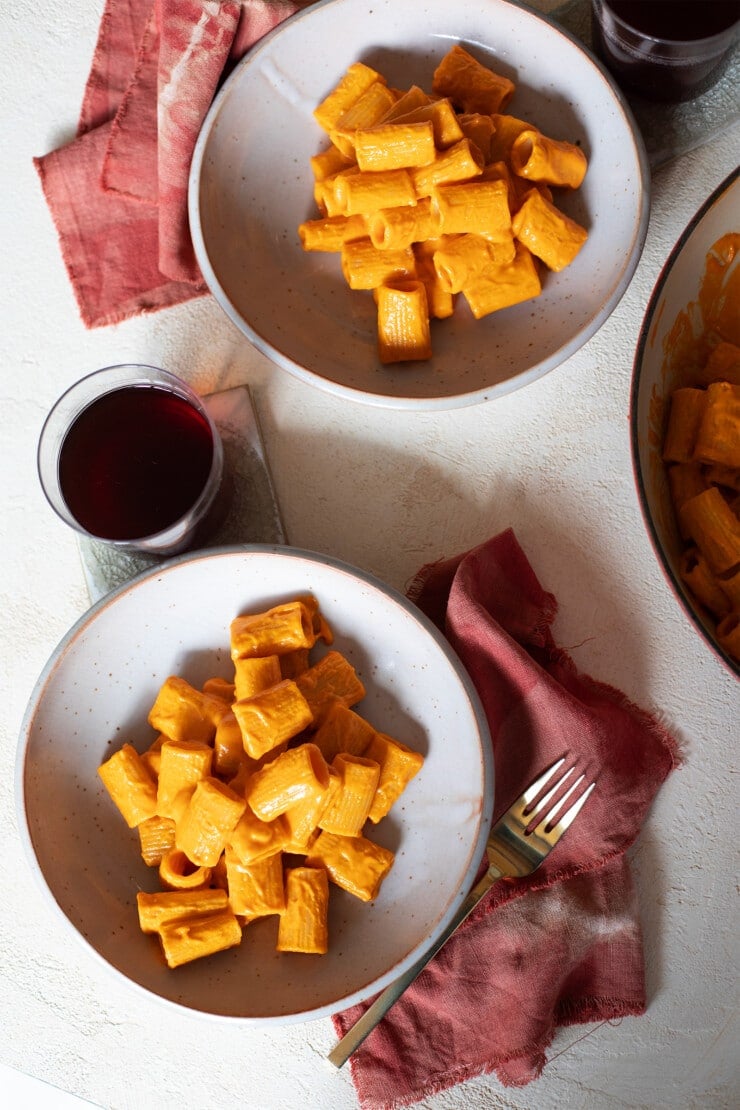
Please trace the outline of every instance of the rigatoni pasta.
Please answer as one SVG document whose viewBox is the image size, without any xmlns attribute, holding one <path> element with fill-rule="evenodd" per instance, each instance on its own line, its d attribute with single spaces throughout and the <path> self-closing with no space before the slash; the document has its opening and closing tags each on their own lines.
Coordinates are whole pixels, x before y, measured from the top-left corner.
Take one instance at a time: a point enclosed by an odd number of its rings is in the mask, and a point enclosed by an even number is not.
<svg viewBox="0 0 740 1110">
<path fill-rule="evenodd" d="M 136 895 L 140 928 L 158 937 L 164 961 L 172 969 L 239 945 L 251 922 L 267 917 L 277 918 L 276 950 L 320 955 L 329 949 L 328 912 L 330 881 L 364 902 L 375 898 L 394 861 L 394 853 L 365 835 L 368 826 L 382 819 L 423 764 L 422 756 L 378 731 L 355 708 L 365 695 L 365 685 L 349 659 L 333 647 L 333 633 L 314 596 L 307 595 L 256 613 L 240 615 L 229 626 L 229 653 L 233 674 L 208 679 L 200 691 L 178 676 L 169 676 L 157 694 L 148 719 L 169 732 L 159 734 L 143 757 L 128 743 L 100 765 L 99 776 L 128 825 L 138 831 L 142 860 L 158 878 L 160 890 Z M 320 639 L 324 646 L 317 659 L 313 650 Z"/>
<path fill-rule="evenodd" d="M 287 870 L 285 889 L 285 909 L 280 918 L 278 931 L 277 950 L 283 952 L 297 952 L 315 954 L 325 954 L 328 950 L 328 903 L 329 897 L 327 873 L 323 868 L 295 867 Z"/>
<path fill-rule="evenodd" d="M 351 290 L 372 291 L 377 308 L 378 357 L 383 366 L 432 358 L 432 321 L 452 316 L 459 293 L 477 319 L 540 295 L 545 270 L 557 272 L 573 262 L 586 240 L 588 231 L 558 208 L 552 189 L 571 191 L 580 187 L 588 168 L 587 157 L 577 144 L 545 134 L 531 123 L 506 113 L 516 87 L 508 77 L 490 70 L 458 43 L 447 52 L 433 73 L 431 95 L 416 86 L 392 90 L 381 74 L 362 64 L 352 64 L 313 113 L 330 144 L 310 159 L 318 217 L 302 222 L 297 231 L 304 250 L 338 252 L 344 278 Z M 469 261 L 463 264 L 452 237 L 470 235 L 482 241 L 464 244 Z M 455 255 L 454 277 L 450 260 Z"/>
<path fill-rule="evenodd" d="M 714 620 L 719 643 L 732 658 L 740 662 L 740 502 L 740 383 L 733 380 L 733 367 L 740 367 L 740 348 L 725 339 L 713 346 L 707 359 L 694 375 L 693 380 L 671 391 L 663 439 L 662 451 L 679 535 L 685 546 L 679 561 L 680 578 L 696 600 Z M 727 370 L 728 378 L 719 377 Z"/>
<path fill-rule="evenodd" d="M 128 826 L 132 828 L 157 815 L 157 792 L 156 783 L 136 750 L 129 744 L 124 744 L 121 749 L 113 754 L 105 763 L 101 765 L 98 772 L 109 795 L 116 805 Z"/>
</svg>

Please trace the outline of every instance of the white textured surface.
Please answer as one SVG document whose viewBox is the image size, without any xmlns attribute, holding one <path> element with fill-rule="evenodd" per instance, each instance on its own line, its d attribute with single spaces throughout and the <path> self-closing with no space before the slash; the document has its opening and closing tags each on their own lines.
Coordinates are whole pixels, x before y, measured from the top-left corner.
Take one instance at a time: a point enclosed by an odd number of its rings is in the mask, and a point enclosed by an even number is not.
<svg viewBox="0 0 740 1110">
<path fill-rule="evenodd" d="M 348 1072 L 337 1073 L 322 1058 L 334 1040 L 329 1021 L 277 1030 L 229 1032 L 194 1018 L 161 1023 L 159 1010 L 108 979 L 49 913 L 20 855 L 14 811 L 13 774 L 18 731 L 28 695 L 52 648 L 87 604 L 75 539 L 46 508 L 35 475 L 35 443 L 45 412 L 60 392 L 81 374 L 114 361 L 151 361 L 181 373 L 203 392 L 247 381 L 253 389 L 290 541 L 352 561 L 401 588 L 422 561 L 462 549 L 512 524 L 542 581 L 561 601 L 555 634 L 584 670 L 620 686 L 637 702 L 666 716 L 686 747 L 686 765 L 665 785 L 633 854 L 644 923 L 650 1001 L 648 1015 L 613 1026 L 572 1028 L 558 1034 L 543 1079 L 519 1091 L 504 1090 L 494 1078 L 482 1078 L 423 1103 L 430 1110 L 450 1108 L 724 1110 L 737 1105 L 735 888 L 737 795 L 730 776 L 738 734 L 738 685 L 695 636 L 665 585 L 642 527 L 630 469 L 628 419 L 630 367 L 639 321 L 663 260 L 695 209 L 740 159 L 740 128 L 660 171 L 654 182 L 654 206 L 645 252 L 631 287 L 604 329 L 568 363 L 527 389 L 484 406 L 443 415 L 377 411 L 334 400 L 280 373 L 246 344 L 210 298 L 91 333 L 81 325 L 31 160 L 72 136 L 97 31 L 101 0 L 1 5 L 2 67 L 3 200 L 0 228 L 4 264 L 1 377 L 0 493 L 2 497 L 0 819 L 4 839 L 0 862 L 0 1061 L 105 1108 L 347 1110 L 357 1105 Z M 61 1106 L 53 1091 L 40 1086 L 27 1105 Z"/>
</svg>

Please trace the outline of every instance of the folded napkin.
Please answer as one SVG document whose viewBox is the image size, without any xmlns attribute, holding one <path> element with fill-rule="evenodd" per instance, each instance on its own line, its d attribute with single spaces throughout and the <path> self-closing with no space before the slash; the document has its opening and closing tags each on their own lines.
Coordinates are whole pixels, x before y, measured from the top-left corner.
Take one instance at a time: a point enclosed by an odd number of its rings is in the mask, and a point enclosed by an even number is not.
<svg viewBox="0 0 740 1110">
<path fill-rule="evenodd" d="M 131 316 L 179 303 L 207 292 L 196 262 L 188 226 L 187 199 L 189 167 L 200 127 L 223 77 L 257 40 L 307 3 L 278 0 L 106 0 L 75 139 L 69 144 L 34 161 L 59 236 L 62 254 L 85 326 L 92 327 L 114 323 Z"/>
<path fill-rule="evenodd" d="M 539 1076 L 546 1062 L 545 1053 L 557 1026 L 643 1014 L 646 1006 L 641 933 L 636 900 L 624 852 L 636 838 L 657 790 L 679 759 L 675 741 L 659 723 L 616 690 L 579 673 L 565 652 L 556 646 L 550 629 L 558 607 L 554 596 L 544 591 L 511 529 L 462 556 L 421 569 L 408 594 L 445 633 L 476 685 L 490 726 L 495 764 L 495 820 L 537 776 L 558 758 L 569 754 L 598 785 L 572 827 L 532 877 L 496 883 L 466 922 L 427 967 L 349 1061 L 362 1110 L 405 1106 L 474 1076 L 495 1071 L 502 1084 L 521 1087 Z M 363 1003 L 333 1018 L 341 1037 L 367 1008 Z"/>
</svg>

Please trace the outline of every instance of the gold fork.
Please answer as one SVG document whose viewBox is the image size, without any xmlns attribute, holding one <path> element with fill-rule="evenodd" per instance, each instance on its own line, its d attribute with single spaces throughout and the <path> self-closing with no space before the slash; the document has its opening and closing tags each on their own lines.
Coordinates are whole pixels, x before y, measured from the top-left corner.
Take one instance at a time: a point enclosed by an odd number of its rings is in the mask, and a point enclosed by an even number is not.
<svg viewBox="0 0 740 1110">
<path fill-rule="evenodd" d="M 470 892 L 448 925 L 424 955 L 383 991 L 363 1015 L 347 1032 L 328 1055 L 328 1060 L 338 1068 L 342 1066 L 468 916 L 494 883 L 500 879 L 527 876 L 538 867 L 576 818 L 596 784 L 591 782 L 564 812 L 564 806 L 582 786 L 586 775 L 581 775 L 571 783 L 565 793 L 560 794 L 575 770 L 572 766 L 553 783 L 553 779 L 566 761 L 563 757 L 531 784 L 492 828 L 486 846 L 489 865 L 487 871 Z"/>
</svg>

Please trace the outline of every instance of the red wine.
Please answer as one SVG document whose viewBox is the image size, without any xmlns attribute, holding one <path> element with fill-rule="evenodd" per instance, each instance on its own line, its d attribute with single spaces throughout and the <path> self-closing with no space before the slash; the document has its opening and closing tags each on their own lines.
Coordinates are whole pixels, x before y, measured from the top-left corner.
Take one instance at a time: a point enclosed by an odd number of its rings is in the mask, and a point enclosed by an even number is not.
<svg viewBox="0 0 740 1110">
<path fill-rule="evenodd" d="M 736 0 L 606 0 L 612 11 L 629 26 L 651 37 L 677 42 L 693 41 L 711 37 L 728 29 L 740 18 L 740 3 Z"/>
<path fill-rule="evenodd" d="M 599 0 L 595 0 L 592 26 L 594 47 L 622 87 L 652 100 L 679 101 L 691 98 L 706 90 L 719 78 L 737 40 L 737 23 L 740 16 L 740 0 Z"/>
<path fill-rule="evenodd" d="M 103 395 L 82 411 L 65 436 L 60 453 L 59 480 L 65 503 L 80 525 L 93 535 L 108 540 L 131 540 L 157 534 L 172 525 L 190 510 L 207 484 L 215 448 L 210 427 L 203 415 L 181 396 L 157 387 L 128 386 Z"/>
</svg>

